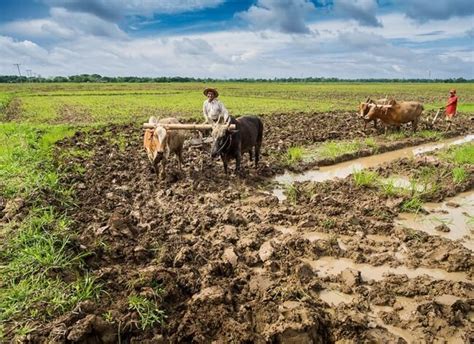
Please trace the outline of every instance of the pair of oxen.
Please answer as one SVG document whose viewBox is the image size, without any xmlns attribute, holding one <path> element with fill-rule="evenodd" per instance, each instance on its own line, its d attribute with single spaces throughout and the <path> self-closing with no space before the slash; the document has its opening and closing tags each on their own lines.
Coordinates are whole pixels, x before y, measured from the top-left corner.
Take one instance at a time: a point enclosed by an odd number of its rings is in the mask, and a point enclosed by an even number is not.
<svg viewBox="0 0 474 344">
<path fill-rule="evenodd" d="M 404 101 L 398 102 L 393 99 L 379 99 L 375 101 L 369 98 L 364 102 L 359 104 L 359 111 L 358 115 L 365 121 L 364 128 L 365 131 L 368 122 L 373 121 L 376 128 L 377 120 L 380 120 L 385 126 L 385 133 L 388 126 L 396 126 L 399 130 L 402 124 L 411 122 L 414 133 L 415 132 L 424 109 L 423 105 L 421 103 L 414 101 Z"/>
<path fill-rule="evenodd" d="M 260 118 L 256 116 L 244 116 L 237 119 L 230 117 L 229 123 L 217 123 L 213 125 L 211 136 L 213 140 L 211 151 L 211 157 L 214 158 L 220 156 L 223 162 L 224 170 L 227 175 L 228 171 L 228 163 L 230 159 L 236 159 L 236 173 L 241 173 L 241 158 L 244 153 L 249 153 L 251 162 L 253 159 L 256 167 L 258 166 L 263 135 L 263 124 Z M 171 154 L 175 154 L 178 159 L 178 166 L 181 172 L 183 161 L 183 147 L 186 136 L 181 129 L 167 129 L 166 124 L 180 124 L 176 118 L 165 118 L 158 121 L 155 117 L 151 117 L 148 123 L 156 125 L 154 129 L 146 129 L 144 137 L 144 147 L 158 177 L 162 179 L 166 177 L 166 164 Z"/>
</svg>

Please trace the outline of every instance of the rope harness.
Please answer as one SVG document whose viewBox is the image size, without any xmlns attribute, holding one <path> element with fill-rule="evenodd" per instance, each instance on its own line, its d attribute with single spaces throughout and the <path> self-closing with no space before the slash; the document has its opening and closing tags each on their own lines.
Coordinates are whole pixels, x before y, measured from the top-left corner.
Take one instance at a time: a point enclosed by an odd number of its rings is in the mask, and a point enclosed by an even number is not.
<svg viewBox="0 0 474 344">
<path fill-rule="evenodd" d="M 216 154 L 220 154 L 223 150 L 227 144 L 228 142 L 229 144 L 229 148 L 232 142 L 232 135 L 234 134 L 229 133 L 229 134 L 226 139 L 224 143 L 218 150 L 216 153 Z"/>
</svg>

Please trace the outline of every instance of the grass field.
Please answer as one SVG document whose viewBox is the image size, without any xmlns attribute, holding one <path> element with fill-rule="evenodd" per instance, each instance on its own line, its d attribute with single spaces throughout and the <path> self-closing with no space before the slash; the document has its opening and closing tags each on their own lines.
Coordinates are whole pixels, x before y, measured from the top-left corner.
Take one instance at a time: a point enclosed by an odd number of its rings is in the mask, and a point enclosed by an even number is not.
<svg viewBox="0 0 474 344">
<path fill-rule="evenodd" d="M 95 84 L 81 84 L 65 83 L 63 84 L 0 84 L 0 107 L 6 119 L 6 104 L 13 104 L 8 114 L 8 119 L 31 123 L 96 123 L 141 121 L 152 115 L 175 115 L 200 118 L 203 99 L 202 91 L 206 85 L 199 83 L 191 83 Z M 355 110 L 358 102 L 363 101 L 368 95 L 377 98 L 388 96 L 406 100 L 417 100 L 423 102 L 427 110 L 436 108 L 446 103 L 448 90 L 453 87 L 457 88 L 460 101 L 459 112 L 474 112 L 474 84 L 429 84 L 373 83 L 367 84 L 343 83 L 218 83 L 211 85 L 218 88 L 221 94 L 220 98 L 231 112 L 236 115 L 251 114 L 266 114 L 288 112 L 300 112 L 351 111 Z"/>
</svg>

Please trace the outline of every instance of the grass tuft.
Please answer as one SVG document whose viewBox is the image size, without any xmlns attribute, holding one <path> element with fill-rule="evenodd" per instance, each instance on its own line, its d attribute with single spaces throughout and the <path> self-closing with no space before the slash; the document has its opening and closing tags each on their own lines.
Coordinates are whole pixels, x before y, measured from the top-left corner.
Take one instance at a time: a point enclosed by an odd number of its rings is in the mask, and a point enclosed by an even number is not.
<svg viewBox="0 0 474 344">
<path fill-rule="evenodd" d="M 438 131 L 428 130 L 422 130 L 415 133 L 415 136 L 430 139 L 440 140 L 443 138 L 443 134 L 442 133 Z"/>
<path fill-rule="evenodd" d="M 413 197 L 401 203 L 401 210 L 405 212 L 407 212 L 418 213 L 422 208 L 423 203 L 419 197 L 420 196 L 413 196 Z"/>
<path fill-rule="evenodd" d="M 378 179 L 378 175 L 376 172 L 370 171 L 363 170 L 359 171 L 354 171 L 353 176 L 356 186 L 360 187 L 363 186 L 370 186 L 375 185 Z"/>
<path fill-rule="evenodd" d="M 154 301 L 148 299 L 142 296 L 136 295 L 131 295 L 129 298 L 129 309 L 138 313 L 139 317 L 139 329 L 144 330 L 150 328 L 157 324 L 164 325 L 164 321 L 166 317 L 164 311 L 160 310 Z"/>
<path fill-rule="evenodd" d="M 468 143 L 470 144 L 465 144 L 457 146 L 452 147 L 445 153 L 441 153 L 441 157 L 447 161 L 453 162 L 457 165 L 474 165 L 474 143 Z"/>
<path fill-rule="evenodd" d="M 295 147 L 291 147 L 287 150 L 286 159 L 286 164 L 290 166 L 295 164 L 299 162 L 303 159 L 303 156 L 304 152 L 302 147 L 298 146 L 293 146 Z"/>
<path fill-rule="evenodd" d="M 346 154 L 355 153 L 363 147 L 362 143 L 358 141 L 327 141 L 317 148 L 317 153 L 319 157 L 324 158 L 331 158 L 333 159 L 339 156 Z"/>
<path fill-rule="evenodd" d="M 462 183 L 468 179 L 468 174 L 465 168 L 461 167 L 455 167 L 452 171 L 453 182 L 456 184 L 458 184 Z"/>
<path fill-rule="evenodd" d="M 290 184 L 285 187 L 285 192 L 284 192 L 287 198 L 287 201 L 290 203 L 295 204 L 297 203 L 298 195 L 298 189 L 294 184 Z"/>
</svg>

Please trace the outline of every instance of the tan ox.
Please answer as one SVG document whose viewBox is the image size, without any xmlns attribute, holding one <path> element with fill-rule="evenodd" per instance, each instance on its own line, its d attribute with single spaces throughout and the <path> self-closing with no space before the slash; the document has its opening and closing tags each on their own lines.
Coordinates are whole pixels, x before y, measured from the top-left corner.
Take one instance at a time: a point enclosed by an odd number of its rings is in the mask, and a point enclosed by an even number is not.
<svg viewBox="0 0 474 344">
<path fill-rule="evenodd" d="M 389 99 L 385 98 L 379 99 L 374 101 L 369 96 L 366 101 L 359 104 L 359 111 L 358 116 L 364 119 L 367 115 L 370 109 L 369 105 L 371 104 L 384 105 L 388 104 Z M 364 126 L 364 130 L 366 130 L 367 124 L 370 120 L 365 120 Z M 377 128 L 377 120 L 375 119 L 373 120 L 374 124 L 374 128 Z"/>
<path fill-rule="evenodd" d="M 178 158 L 178 165 L 180 172 L 182 169 L 182 164 L 183 162 L 182 153 L 185 136 L 180 130 L 168 130 L 163 127 L 158 125 L 155 129 L 146 129 L 144 136 L 144 146 L 147 153 L 148 157 L 154 168 L 156 173 L 159 178 L 164 178 L 166 175 L 165 167 L 171 153 L 175 153 Z M 157 124 L 177 124 L 180 122 L 175 118 L 165 118 L 158 121 L 155 117 L 151 117 L 148 123 Z M 161 161 L 161 173 L 159 170 L 159 165 Z"/>
<path fill-rule="evenodd" d="M 385 133 L 388 125 L 391 125 L 399 127 L 405 123 L 411 122 L 413 131 L 416 132 L 418 123 L 424 109 L 421 103 L 414 101 L 410 101 L 398 102 L 394 100 L 390 100 L 387 105 L 370 104 L 368 113 L 364 118 L 364 120 L 369 121 L 379 119 L 385 124 Z"/>
</svg>

